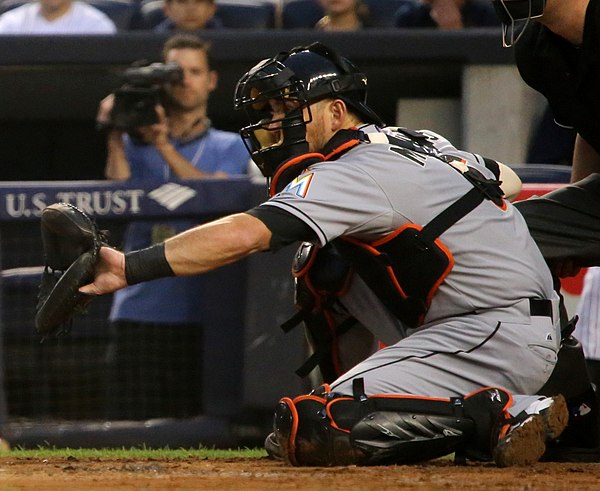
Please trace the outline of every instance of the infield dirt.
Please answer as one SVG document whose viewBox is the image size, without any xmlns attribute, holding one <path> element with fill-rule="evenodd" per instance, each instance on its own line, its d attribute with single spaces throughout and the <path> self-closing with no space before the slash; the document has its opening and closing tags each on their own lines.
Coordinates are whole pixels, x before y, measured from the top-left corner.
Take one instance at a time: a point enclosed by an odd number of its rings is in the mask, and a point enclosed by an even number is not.
<svg viewBox="0 0 600 491">
<path fill-rule="evenodd" d="M 458 466 L 447 460 L 439 460 L 420 465 L 375 467 L 295 468 L 265 458 L 220 460 L 183 459 L 171 460 L 151 459 L 137 460 L 121 459 L 117 460 L 64 458 L 30 459 L 0 458 L 0 491 L 25 489 L 88 490 L 99 489 L 122 490 L 157 489 L 174 490 L 285 490 L 292 489 L 305 491 L 328 490 L 392 490 L 415 489 L 440 490 L 461 489 L 512 490 L 562 490 L 579 491 L 600 489 L 600 463 L 539 463 L 526 468 L 499 469 L 492 464 L 470 464 Z"/>
</svg>

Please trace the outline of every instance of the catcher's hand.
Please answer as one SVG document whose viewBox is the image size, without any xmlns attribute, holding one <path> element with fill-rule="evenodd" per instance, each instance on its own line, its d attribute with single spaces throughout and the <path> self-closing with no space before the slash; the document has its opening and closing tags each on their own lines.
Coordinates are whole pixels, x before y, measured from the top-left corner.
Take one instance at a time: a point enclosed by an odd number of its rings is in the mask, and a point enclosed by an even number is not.
<svg viewBox="0 0 600 491">
<path fill-rule="evenodd" d="M 65 324 L 74 314 L 81 313 L 93 297 L 80 293 L 77 289 L 93 280 L 94 270 L 101 245 L 105 245 L 105 236 L 85 213 L 76 207 L 66 203 L 55 203 L 42 210 L 41 225 L 45 267 L 41 280 L 36 309 L 35 325 L 37 332 L 45 336 L 61 334 L 67 330 Z"/>
</svg>

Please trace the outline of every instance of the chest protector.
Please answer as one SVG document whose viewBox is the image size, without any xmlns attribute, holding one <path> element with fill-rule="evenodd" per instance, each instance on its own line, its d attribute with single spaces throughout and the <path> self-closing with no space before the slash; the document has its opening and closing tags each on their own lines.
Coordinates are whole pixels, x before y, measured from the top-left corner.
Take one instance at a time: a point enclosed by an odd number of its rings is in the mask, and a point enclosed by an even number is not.
<svg viewBox="0 0 600 491">
<path fill-rule="evenodd" d="M 503 194 L 498 180 L 487 178 L 476 169 L 468 166 L 466 161 L 453 156 L 437 154 L 426 142 L 420 133 L 403 133 L 411 138 L 407 141 L 382 133 L 375 134 L 373 143 L 385 143 L 428 154 L 442 160 L 459 172 L 472 184 L 473 188 L 425 225 L 410 223 L 371 243 L 365 243 L 351 237 L 342 237 L 333 241 L 333 246 L 390 311 L 408 327 L 417 327 L 422 324 L 435 292 L 453 268 L 454 262 L 452 254 L 439 238 L 441 234 L 487 199 L 504 208 Z M 327 267 L 326 261 L 315 261 L 311 263 Z"/>
</svg>

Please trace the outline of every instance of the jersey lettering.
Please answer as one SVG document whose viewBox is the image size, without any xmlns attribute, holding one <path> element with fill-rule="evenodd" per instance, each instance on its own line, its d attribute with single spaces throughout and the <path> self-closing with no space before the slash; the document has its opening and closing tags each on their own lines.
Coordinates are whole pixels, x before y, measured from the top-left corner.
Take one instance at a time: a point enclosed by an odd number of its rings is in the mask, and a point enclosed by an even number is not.
<svg viewBox="0 0 600 491">
<path fill-rule="evenodd" d="M 424 166 L 426 161 L 427 156 L 421 153 L 410 150 L 406 148 L 394 146 L 390 146 L 389 148 L 391 151 L 396 153 L 418 164 L 419 165 Z"/>
</svg>

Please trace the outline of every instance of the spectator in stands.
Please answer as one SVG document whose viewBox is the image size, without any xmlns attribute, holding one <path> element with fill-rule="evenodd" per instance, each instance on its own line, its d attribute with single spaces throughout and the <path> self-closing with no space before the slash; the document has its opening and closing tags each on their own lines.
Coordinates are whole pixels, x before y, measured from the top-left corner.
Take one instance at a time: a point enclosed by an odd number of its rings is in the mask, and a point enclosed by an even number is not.
<svg viewBox="0 0 600 491">
<path fill-rule="evenodd" d="M 216 14 L 217 7 L 214 0 L 165 0 L 163 9 L 166 19 L 157 25 L 154 29 L 157 32 L 186 31 L 193 31 L 207 29 L 217 29 L 223 27 L 221 20 Z"/>
<path fill-rule="evenodd" d="M 162 416 L 185 417 L 198 414 L 201 410 L 202 311 L 199 305 L 203 281 L 201 277 L 162 279 L 152 284 L 138 284 L 115 294 L 110 316 L 113 333 L 113 342 L 110 352 L 116 367 L 113 418 L 142 419 Z M 110 179 L 151 179 L 165 181 L 177 179 L 201 179 L 245 174 L 251 159 L 239 134 L 213 129 L 206 113 L 209 95 L 217 87 L 217 73 L 210 67 L 208 43 L 191 34 L 177 34 L 167 40 L 163 50 L 164 62 L 177 62 L 183 69 L 185 79 L 179 84 L 165 86 L 165 104 L 156 108 L 159 122 L 152 126 L 139 128 L 130 135 L 114 128 L 109 131 L 106 177 Z M 163 221 L 141 221 L 130 224 L 125 232 L 124 249 L 130 250 L 153 245 L 198 223 L 193 218 Z M 110 95 L 100 103 L 98 119 L 102 124 L 108 121 L 114 98 Z"/>
<path fill-rule="evenodd" d="M 315 29 L 323 31 L 353 31 L 363 28 L 365 22 L 368 17 L 368 7 L 360 0 L 318 0 L 326 14 L 315 24 Z"/>
<path fill-rule="evenodd" d="M 41 35 L 48 34 L 66 35 L 91 34 L 114 34 L 117 29 L 112 20 L 102 12 L 94 7 L 84 2 L 76 0 L 40 0 L 35 2 L 27 3 L 6 12 L 0 16 L 0 34 L 22 35 L 27 34 L 37 34 Z"/>
<path fill-rule="evenodd" d="M 495 13 L 492 3 L 488 0 L 418 0 L 414 2 L 408 2 L 396 12 L 396 26 L 406 28 L 425 28 L 429 27 L 450 30 L 472 27 L 500 26 L 500 22 Z"/>
</svg>

